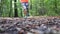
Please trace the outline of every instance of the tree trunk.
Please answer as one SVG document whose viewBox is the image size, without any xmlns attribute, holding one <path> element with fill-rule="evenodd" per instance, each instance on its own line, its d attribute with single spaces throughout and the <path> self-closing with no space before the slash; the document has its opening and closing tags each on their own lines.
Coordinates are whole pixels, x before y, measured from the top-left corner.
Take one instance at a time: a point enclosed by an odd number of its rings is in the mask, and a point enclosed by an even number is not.
<svg viewBox="0 0 60 34">
<path fill-rule="evenodd" d="M 11 16 L 12 12 L 11 14 L 12 10 L 12 0 L 10 0 L 10 8 L 9 17 L 11 17 Z"/>
<path fill-rule="evenodd" d="M 57 11 L 57 0 L 55 0 L 55 13 L 59 13 Z"/>
<path fill-rule="evenodd" d="M 32 0 L 30 0 L 30 9 L 32 9 Z"/>
<path fill-rule="evenodd" d="M 2 17 L 2 13 L 3 9 L 2 11 L 3 0 L 0 0 L 0 17 Z"/>
<path fill-rule="evenodd" d="M 15 4 L 14 2 L 14 8 L 15 12 L 14 17 L 18 17 L 17 5 L 16 4 L 17 0 L 14 0 Z"/>
</svg>

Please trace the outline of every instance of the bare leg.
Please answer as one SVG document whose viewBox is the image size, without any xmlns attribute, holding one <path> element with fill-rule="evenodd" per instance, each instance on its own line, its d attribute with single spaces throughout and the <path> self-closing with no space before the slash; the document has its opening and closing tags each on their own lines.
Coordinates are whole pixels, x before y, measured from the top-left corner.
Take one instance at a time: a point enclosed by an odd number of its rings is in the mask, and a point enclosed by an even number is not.
<svg viewBox="0 0 60 34">
<path fill-rule="evenodd" d="M 27 14 L 27 10 L 25 8 L 24 10 L 24 16 L 28 15 Z"/>
</svg>

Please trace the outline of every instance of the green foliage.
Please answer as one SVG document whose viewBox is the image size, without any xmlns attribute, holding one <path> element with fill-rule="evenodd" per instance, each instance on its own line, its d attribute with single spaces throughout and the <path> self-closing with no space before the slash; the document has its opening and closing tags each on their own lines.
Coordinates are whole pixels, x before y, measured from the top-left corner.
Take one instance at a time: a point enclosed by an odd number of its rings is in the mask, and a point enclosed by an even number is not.
<svg viewBox="0 0 60 34">
<path fill-rule="evenodd" d="M 52 16 L 59 16 L 60 14 L 60 0 L 29 0 L 29 14 L 33 16 L 42 16 L 40 15 L 45 16 L 43 15 Z M 13 4 L 14 0 L 1 0 L 0 3 L 0 8 L 1 6 L 0 11 L 0 16 L 4 17 L 13 17 L 14 15 L 14 8 L 15 10 L 14 6 L 14 2 Z M 18 16 L 21 17 L 24 15 L 23 12 L 23 10 L 21 4 L 19 0 L 16 1 L 18 2 L 15 2 L 17 6 L 16 9 L 17 7 Z M 10 15 L 11 16 L 9 16 L 9 15 Z"/>
</svg>

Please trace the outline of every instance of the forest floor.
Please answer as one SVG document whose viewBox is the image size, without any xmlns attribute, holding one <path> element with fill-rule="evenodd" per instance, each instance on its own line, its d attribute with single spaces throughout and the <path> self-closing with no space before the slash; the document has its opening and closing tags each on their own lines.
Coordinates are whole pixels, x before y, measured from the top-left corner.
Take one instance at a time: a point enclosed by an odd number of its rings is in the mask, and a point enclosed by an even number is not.
<svg viewBox="0 0 60 34">
<path fill-rule="evenodd" d="M 56 16 L 53 17 L 51 16 L 46 17 L 46 16 L 33 16 L 31 18 L 26 18 L 25 20 L 24 18 L 19 18 L 17 17 L 17 18 L 15 18 L 13 17 L 13 18 L 10 18 L 10 17 L 0 17 L 0 34 L 17 34 L 19 30 L 20 32 L 21 28 L 24 28 L 27 27 L 27 25 L 29 25 L 31 29 L 31 31 L 33 29 L 33 31 L 32 32 L 36 32 L 39 33 L 39 28 L 38 28 L 38 25 L 42 25 L 42 24 L 45 24 L 47 28 L 48 27 L 47 29 L 53 30 L 54 33 L 56 34 L 60 34 L 59 32 L 60 32 L 60 17 Z M 59 30 L 59 32 L 57 33 L 57 31 L 55 31 L 55 29 L 53 27 L 56 27 L 56 30 Z M 34 34 L 29 32 L 30 34 Z M 47 30 L 48 32 L 49 30 Z M 41 28 L 41 27 L 40 27 Z M 51 28 L 52 28 L 52 29 Z M 55 32 L 54 31 L 55 31 Z"/>
</svg>

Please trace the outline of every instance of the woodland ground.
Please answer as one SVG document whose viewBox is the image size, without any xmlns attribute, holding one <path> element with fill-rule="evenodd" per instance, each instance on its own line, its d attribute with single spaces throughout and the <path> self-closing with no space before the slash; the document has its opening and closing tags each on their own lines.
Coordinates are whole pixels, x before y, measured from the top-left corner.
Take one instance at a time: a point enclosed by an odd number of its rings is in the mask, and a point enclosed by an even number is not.
<svg viewBox="0 0 60 34">
<path fill-rule="evenodd" d="M 58 30 L 59 30 L 59 32 L 60 32 L 60 16 L 55 16 L 53 17 L 53 16 L 48 16 L 47 18 L 46 16 L 34 16 L 30 18 L 24 19 L 24 18 L 19 18 L 17 17 L 17 18 L 15 18 L 13 17 L 13 18 L 10 18 L 10 17 L 0 17 L 0 30 L 2 30 L 2 32 L 0 31 L 0 34 L 17 34 L 18 31 L 18 28 L 23 28 L 23 27 L 26 27 L 26 25 L 30 24 L 30 25 L 33 25 L 31 26 L 31 29 L 34 29 L 35 27 L 34 26 L 44 23 L 44 24 L 48 24 L 49 25 L 49 27 L 52 27 L 52 25 L 57 24 L 56 26 L 59 26 Z M 9 28 L 11 29 L 12 28 L 12 30 L 9 30 Z M 15 29 L 15 28 L 17 28 Z M 48 27 L 48 26 L 47 26 Z M 52 28 L 53 29 L 53 28 Z M 15 30 L 14 29 L 15 29 Z M 17 30 L 16 30 L 17 29 Z M 3 33 L 2 33 L 3 32 Z M 57 33 L 56 34 L 57 34 Z M 60 33 L 59 34 L 60 34 Z"/>
</svg>

